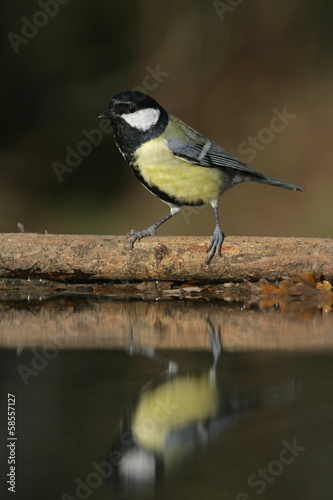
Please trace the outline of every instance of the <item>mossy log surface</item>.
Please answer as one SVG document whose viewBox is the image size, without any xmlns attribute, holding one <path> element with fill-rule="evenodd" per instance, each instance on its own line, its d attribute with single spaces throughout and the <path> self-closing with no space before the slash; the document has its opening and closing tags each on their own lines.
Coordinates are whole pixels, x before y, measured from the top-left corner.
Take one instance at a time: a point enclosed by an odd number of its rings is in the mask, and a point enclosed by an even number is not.
<svg viewBox="0 0 333 500">
<path fill-rule="evenodd" d="M 229 281 L 234 282 L 244 279 L 255 281 L 264 278 L 273 281 L 308 271 L 314 272 L 316 276 L 331 281 L 333 276 L 333 239 L 307 238 L 248 237 L 233 236 L 226 237 L 222 250 L 222 257 L 214 256 L 210 264 L 206 263 L 206 250 L 210 237 L 158 236 L 144 238 L 130 250 L 129 237 L 123 236 L 75 235 L 63 235 L 28 233 L 8 233 L 0 235 L 0 278 L 40 278 L 63 281 L 75 279 L 88 281 L 97 280 L 163 280 L 186 281 L 193 280 L 223 282 Z"/>
</svg>

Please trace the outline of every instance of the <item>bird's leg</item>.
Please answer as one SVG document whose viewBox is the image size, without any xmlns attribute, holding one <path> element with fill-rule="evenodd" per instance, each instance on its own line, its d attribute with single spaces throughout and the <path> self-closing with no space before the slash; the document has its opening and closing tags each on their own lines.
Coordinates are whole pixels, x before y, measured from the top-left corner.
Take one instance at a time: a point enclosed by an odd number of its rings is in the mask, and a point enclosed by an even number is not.
<svg viewBox="0 0 333 500">
<path fill-rule="evenodd" d="M 178 206 L 173 205 L 171 208 L 170 213 L 168 214 L 160 220 L 153 225 L 144 230 L 140 231 L 139 231 L 132 229 L 126 234 L 129 235 L 129 234 L 133 235 L 130 241 L 130 248 L 133 249 L 134 244 L 136 240 L 140 241 L 140 239 L 146 236 L 151 236 L 156 235 L 156 229 L 165 222 L 173 216 L 180 212 L 181 208 L 182 207 Z"/>
<path fill-rule="evenodd" d="M 132 328 L 130 330 L 130 342 L 129 353 L 131 356 L 138 355 L 146 356 L 147 358 L 151 359 L 156 362 L 167 368 L 170 375 L 172 374 L 176 374 L 179 370 L 177 363 L 155 351 L 154 347 L 140 347 L 134 342 Z"/>
<path fill-rule="evenodd" d="M 218 361 L 223 350 L 221 342 L 221 338 L 220 329 L 219 327 L 215 332 L 215 330 L 209 319 L 207 319 L 208 332 L 211 349 L 213 356 L 214 362 L 211 371 L 211 376 L 215 378 L 216 369 Z"/>
<path fill-rule="evenodd" d="M 223 241 L 225 236 L 219 225 L 218 211 L 218 207 L 217 203 L 212 205 L 215 214 L 216 226 L 214 231 L 213 236 L 207 248 L 207 252 L 209 252 L 206 262 L 209 264 L 216 251 L 221 257 L 221 250 Z"/>
</svg>

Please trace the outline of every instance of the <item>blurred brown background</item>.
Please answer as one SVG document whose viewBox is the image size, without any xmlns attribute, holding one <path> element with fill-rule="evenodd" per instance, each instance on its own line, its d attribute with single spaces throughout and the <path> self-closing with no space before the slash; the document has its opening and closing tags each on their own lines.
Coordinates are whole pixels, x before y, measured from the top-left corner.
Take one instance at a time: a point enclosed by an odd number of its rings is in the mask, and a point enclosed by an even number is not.
<svg viewBox="0 0 333 500">
<path fill-rule="evenodd" d="M 110 95 L 137 87 L 153 96 L 168 110 L 261 172 L 306 187 L 306 193 L 296 193 L 262 185 L 244 184 L 226 193 L 220 203 L 221 225 L 226 234 L 333 237 L 333 199 L 332 194 L 333 130 L 333 3 L 329 0 L 229 0 L 223 1 L 177 0 L 113 1 L 43 0 L 28 2 L 15 0 L 1 3 L 1 75 L 2 125 L 0 155 L 0 232 L 15 232 L 19 221 L 30 231 L 70 233 L 123 234 L 132 228 L 142 229 L 152 224 L 168 212 L 168 207 L 151 195 L 138 183 L 116 148 L 111 133 L 96 132 L 102 125 L 96 116 L 107 108 Z M 211 234 L 214 224 L 212 208 L 187 209 L 160 229 L 160 234 Z M 68 171 L 56 174 L 54 161 L 64 165 Z M 284 113 L 283 120 L 273 118 Z"/>
</svg>

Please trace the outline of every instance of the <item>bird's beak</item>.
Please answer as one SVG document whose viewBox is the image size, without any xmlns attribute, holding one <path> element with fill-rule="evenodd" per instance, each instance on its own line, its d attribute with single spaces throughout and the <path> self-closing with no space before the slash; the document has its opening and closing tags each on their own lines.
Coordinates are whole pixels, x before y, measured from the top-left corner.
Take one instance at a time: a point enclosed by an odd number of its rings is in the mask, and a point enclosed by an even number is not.
<svg viewBox="0 0 333 500">
<path fill-rule="evenodd" d="M 113 113 L 112 109 L 109 109 L 107 110 L 98 116 L 98 118 L 105 119 L 112 119 L 114 117 L 114 113 Z"/>
</svg>

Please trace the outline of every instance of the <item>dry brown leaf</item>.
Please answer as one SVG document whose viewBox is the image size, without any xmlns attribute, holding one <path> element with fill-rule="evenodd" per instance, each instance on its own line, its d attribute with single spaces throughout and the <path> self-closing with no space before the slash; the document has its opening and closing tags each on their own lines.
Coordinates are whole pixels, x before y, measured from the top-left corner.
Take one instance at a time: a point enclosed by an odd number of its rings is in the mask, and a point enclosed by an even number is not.
<svg viewBox="0 0 333 500">
<path fill-rule="evenodd" d="M 266 308 L 278 303 L 282 312 L 286 312 L 290 310 L 298 310 L 303 313 L 312 311 L 314 313 L 316 309 L 320 309 L 325 313 L 330 311 L 333 303 L 333 298 L 332 285 L 326 280 L 316 282 L 314 273 L 310 272 L 306 272 L 281 281 L 278 288 L 268 283 L 266 280 L 260 284 L 261 293 L 260 296 L 260 307 Z"/>
</svg>

